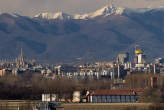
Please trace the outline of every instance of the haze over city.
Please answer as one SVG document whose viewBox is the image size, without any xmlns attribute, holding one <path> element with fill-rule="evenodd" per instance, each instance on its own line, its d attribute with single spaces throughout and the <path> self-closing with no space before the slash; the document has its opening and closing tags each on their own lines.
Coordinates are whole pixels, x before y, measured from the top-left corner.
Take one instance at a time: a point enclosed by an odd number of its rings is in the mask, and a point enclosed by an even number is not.
<svg viewBox="0 0 164 110">
<path fill-rule="evenodd" d="M 41 12 L 57 12 L 61 11 L 72 14 L 81 13 L 79 14 L 91 12 L 95 10 L 103 7 L 108 4 L 108 0 L 11 0 L 1 0 L 0 3 L 0 13 L 18 13 L 27 16 L 33 16 Z M 114 2 L 116 6 L 126 7 L 131 8 L 142 8 L 153 7 L 151 8 L 157 7 L 164 6 L 164 1 L 162 0 L 115 0 Z"/>
</svg>

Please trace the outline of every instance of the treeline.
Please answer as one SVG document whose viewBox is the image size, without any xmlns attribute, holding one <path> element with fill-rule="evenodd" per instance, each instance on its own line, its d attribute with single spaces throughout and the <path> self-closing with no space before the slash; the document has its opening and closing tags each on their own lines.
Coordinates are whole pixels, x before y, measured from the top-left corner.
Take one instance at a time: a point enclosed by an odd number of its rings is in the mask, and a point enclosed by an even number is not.
<svg viewBox="0 0 164 110">
<path fill-rule="evenodd" d="M 72 98 L 73 91 L 79 90 L 80 92 L 81 90 L 84 95 L 86 91 L 87 90 L 106 89 L 110 89 L 114 86 L 118 84 L 112 79 L 84 79 L 71 79 L 65 78 L 47 79 L 43 77 L 39 74 L 28 74 L 28 73 L 23 75 L 13 76 L 12 75 L 0 77 L 0 99 L 16 100 L 40 100 L 43 93 L 47 93 L 58 94 L 59 101 L 61 98 L 65 98 L 65 100 L 69 99 L 73 99 Z M 125 78 L 124 84 L 123 82 L 122 87 L 125 88 L 142 88 L 146 91 L 142 94 L 142 98 L 146 101 L 157 100 L 161 102 L 162 101 L 163 102 L 164 97 L 163 92 L 164 94 L 164 76 L 158 75 L 149 74 L 141 73 L 134 73 L 136 74 L 128 75 Z M 150 79 L 152 77 L 157 77 L 158 81 L 157 82 L 157 88 L 151 88 Z"/>
<path fill-rule="evenodd" d="M 157 102 L 158 103 L 164 102 L 164 76 L 159 74 L 154 74 L 156 75 L 152 74 L 140 73 L 136 73 L 132 75 L 127 75 L 125 79 L 126 79 L 126 87 L 129 88 L 143 88 L 144 92 L 141 94 L 140 95 L 139 99 L 145 101 L 143 102 L 148 102 L 155 103 L 155 106 Z M 152 82 L 151 78 L 155 78 L 158 79 L 154 82 Z"/>
<path fill-rule="evenodd" d="M 85 90 L 105 89 L 110 89 L 111 80 L 101 80 L 83 79 L 74 79 L 62 78 L 58 78 L 53 80 L 51 79 L 47 79 L 43 77 L 38 74 L 35 74 L 31 76 L 25 75 L 12 76 L 12 75 L 0 77 L 0 99 L 16 100 L 40 100 L 43 93 L 48 93 L 57 94 L 59 95 L 59 99 L 64 98 L 67 100 L 72 98 L 73 91 L 77 90 L 85 92 Z"/>
</svg>

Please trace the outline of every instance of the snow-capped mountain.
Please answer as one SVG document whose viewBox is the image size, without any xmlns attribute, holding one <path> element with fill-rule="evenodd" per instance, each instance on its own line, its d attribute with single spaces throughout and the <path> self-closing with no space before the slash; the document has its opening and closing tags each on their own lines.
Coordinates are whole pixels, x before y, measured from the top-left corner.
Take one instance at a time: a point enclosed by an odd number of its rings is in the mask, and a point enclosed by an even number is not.
<svg viewBox="0 0 164 110">
<path fill-rule="evenodd" d="M 92 13 L 80 14 L 78 14 L 72 15 L 60 12 L 56 13 L 41 13 L 35 16 L 36 17 L 42 18 L 45 19 L 59 19 L 64 20 L 68 19 L 66 20 L 71 19 L 89 19 L 94 18 L 100 16 L 108 16 L 112 14 L 122 14 L 124 12 L 124 8 L 117 7 L 113 6 L 106 6 Z"/>
<path fill-rule="evenodd" d="M 26 55 L 30 58 L 36 58 L 46 60 L 51 63 L 70 62 L 77 62 L 77 58 L 81 57 L 84 62 L 92 61 L 99 61 L 112 60 L 121 52 L 129 51 L 132 56 L 134 50 L 131 45 L 138 44 L 145 50 L 148 55 L 150 59 L 155 57 L 159 57 L 164 55 L 163 46 L 164 48 L 164 12 L 163 7 L 154 8 L 136 9 L 121 8 L 115 7 L 107 6 L 103 8 L 92 13 L 70 15 L 62 12 L 58 13 L 42 13 L 37 15 L 36 17 L 40 17 L 46 19 L 33 18 L 28 16 L 24 16 L 17 14 L 4 13 L 0 14 L 0 44 L 2 45 L 0 49 L 0 57 L 2 58 L 6 57 L 10 58 L 10 55 L 17 55 L 18 51 L 14 49 L 19 47 L 20 43 Z M 47 20 L 48 19 L 61 19 L 59 20 Z M 73 20 L 75 19 L 81 19 L 79 20 Z M 66 21 L 62 21 L 62 19 Z M 8 51 L 5 50 L 8 49 Z"/>
<path fill-rule="evenodd" d="M 95 13 L 90 13 L 89 17 L 92 18 L 99 16 L 108 16 L 112 14 L 122 14 L 124 12 L 124 8 L 117 7 L 111 6 L 107 6 L 103 8 L 94 12 Z"/>
<path fill-rule="evenodd" d="M 44 12 L 46 13 L 41 13 L 35 16 L 36 17 L 37 17 L 45 19 L 59 19 L 63 20 L 68 19 L 72 19 L 72 16 L 68 14 L 62 12 L 54 13 L 50 13 Z"/>
<path fill-rule="evenodd" d="M 50 19 L 58 19 L 62 20 L 77 19 L 91 19 L 95 18 L 99 16 L 103 16 L 104 17 L 109 16 L 114 14 L 115 15 L 122 15 L 124 13 L 128 14 L 133 13 L 143 13 L 148 12 L 153 10 L 154 11 L 164 10 L 164 7 L 163 6 L 156 8 L 150 8 L 152 7 L 144 8 L 133 9 L 129 8 L 124 8 L 118 7 L 114 5 L 109 5 L 111 6 L 106 6 L 94 12 L 90 13 L 81 14 L 77 14 L 73 15 L 61 12 L 55 13 L 51 13 L 45 12 L 47 13 L 41 13 L 34 16 L 35 18 Z"/>
</svg>

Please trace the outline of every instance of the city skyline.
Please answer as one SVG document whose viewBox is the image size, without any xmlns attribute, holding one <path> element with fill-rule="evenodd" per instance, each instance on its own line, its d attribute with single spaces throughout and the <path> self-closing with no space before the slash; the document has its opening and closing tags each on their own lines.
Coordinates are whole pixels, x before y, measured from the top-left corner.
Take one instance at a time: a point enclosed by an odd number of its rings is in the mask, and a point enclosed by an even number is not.
<svg viewBox="0 0 164 110">
<path fill-rule="evenodd" d="M 11 2 L 10 0 L 6 0 L 4 1 L 0 1 L 0 13 L 18 13 L 27 16 L 33 16 L 41 12 L 61 12 L 61 11 L 72 14 L 81 13 L 79 14 L 91 12 L 108 5 L 108 0 L 89 0 L 91 1 L 85 0 L 68 0 L 70 1 L 62 0 L 59 1 L 55 0 L 13 0 L 11 4 Z M 150 7 L 154 8 L 157 7 L 164 6 L 164 1 L 160 0 L 121 0 L 115 0 L 114 2 L 116 6 L 122 7 L 133 8 L 145 8 Z"/>
</svg>

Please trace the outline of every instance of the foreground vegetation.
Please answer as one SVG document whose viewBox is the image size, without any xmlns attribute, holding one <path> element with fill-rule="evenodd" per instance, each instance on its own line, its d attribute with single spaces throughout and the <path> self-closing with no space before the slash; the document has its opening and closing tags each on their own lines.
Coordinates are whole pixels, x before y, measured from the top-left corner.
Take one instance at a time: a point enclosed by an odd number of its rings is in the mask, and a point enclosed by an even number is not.
<svg viewBox="0 0 164 110">
<path fill-rule="evenodd" d="M 43 77 L 38 74 L 28 74 L 28 73 L 23 75 L 13 76 L 12 75 L 0 77 L 0 99 L 3 100 L 5 99 L 10 100 L 40 100 L 41 98 L 41 94 L 46 93 L 54 93 L 59 95 L 59 100 L 62 98 L 67 99 L 65 100 L 72 99 L 72 95 L 73 91 L 77 90 L 84 91 L 81 93 L 85 93 L 86 90 L 107 89 L 112 89 L 110 88 L 114 85 L 114 81 L 110 79 L 100 79 L 102 80 L 94 79 L 73 79 L 63 78 L 59 77 L 55 79 L 48 79 Z M 158 88 L 151 88 L 150 83 L 150 77 L 155 76 L 151 74 L 141 73 L 134 73 L 136 74 L 126 76 L 125 79 L 126 82 L 124 82 L 123 87 L 128 89 L 133 88 L 143 88 L 145 93 L 141 94 L 140 99 L 144 100 L 144 102 L 164 102 L 164 76 L 154 75 L 158 78 L 157 87 Z"/>
</svg>

